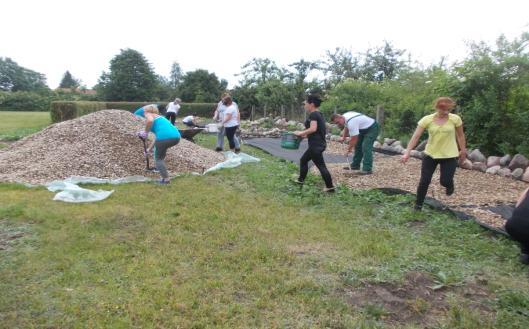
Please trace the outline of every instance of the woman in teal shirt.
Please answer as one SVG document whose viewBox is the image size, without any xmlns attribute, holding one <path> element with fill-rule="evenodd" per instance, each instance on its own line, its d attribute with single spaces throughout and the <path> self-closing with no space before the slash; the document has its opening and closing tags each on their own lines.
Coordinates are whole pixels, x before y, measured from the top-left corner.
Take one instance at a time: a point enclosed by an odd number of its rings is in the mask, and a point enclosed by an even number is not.
<svg viewBox="0 0 529 329">
<path fill-rule="evenodd" d="M 147 105 L 135 111 L 135 113 L 133 114 L 146 118 L 146 125 L 144 131 L 138 132 L 138 136 L 143 139 L 147 138 L 149 132 L 152 132 L 155 136 L 155 142 L 149 147 L 148 152 L 154 147 L 154 154 L 156 167 L 162 178 L 160 182 L 162 184 L 167 184 L 170 182 L 168 173 L 164 161 L 167 151 L 169 148 L 178 144 L 181 136 L 179 130 L 168 120 L 164 117 L 160 115 L 156 105 Z"/>
</svg>

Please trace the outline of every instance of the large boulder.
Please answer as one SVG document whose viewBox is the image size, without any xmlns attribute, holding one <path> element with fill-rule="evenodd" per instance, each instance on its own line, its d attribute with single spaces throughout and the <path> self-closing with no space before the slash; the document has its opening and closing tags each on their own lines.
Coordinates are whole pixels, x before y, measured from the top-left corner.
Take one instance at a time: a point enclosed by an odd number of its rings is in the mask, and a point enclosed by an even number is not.
<svg viewBox="0 0 529 329">
<path fill-rule="evenodd" d="M 426 140 L 423 141 L 414 149 L 421 152 L 425 150 L 426 146 L 428 141 Z"/>
<path fill-rule="evenodd" d="M 508 168 L 512 171 L 518 168 L 520 168 L 524 170 L 529 166 L 529 160 L 526 158 L 521 154 L 516 154 L 511 161 L 508 166 Z"/>
<path fill-rule="evenodd" d="M 497 156 L 489 156 L 487 159 L 487 167 L 489 168 L 497 166 L 500 166 L 500 160 L 501 158 Z"/>
<path fill-rule="evenodd" d="M 512 159 L 511 155 L 508 154 L 501 157 L 500 162 L 500 166 L 504 167 L 508 165 L 510 164 L 508 163 L 510 163 Z"/>
<path fill-rule="evenodd" d="M 529 183 L 529 168 L 527 168 L 521 179 L 524 181 Z"/>
<path fill-rule="evenodd" d="M 418 159 L 423 159 L 424 157 L 424 153 L 416 150 L 411 150 L 410 152 L 410 156 Z"/>
<path fill-rule="evenodd" d="M 397 139 L 385 138 L 384 139 L 384 144 L 388 145 L 388 146 L 393 144 L 396 140 Z"/>
<path fill-rule="evenodd" d="M 524 174 L 524 170 L 521 168 L 516 168 L 516 169 L 512 171 L 512 176 L 514 179 L 521 180 Z"/>
<path fill-rule="evenodd" d="M 402 154 L 405 149 L 406 148 L 404 148 L 400 145 L 395 145 L 397 146 L 391 145 L 391 149 L 396 153 L 398 153 Z"/>
<path fill-rule="evenodd" d="M 494 175 L 498 173 L 498 172 L 501 168 L 501 166 L 497 165 L 498 166 L 493 166 L 487 169 L 486 172 L 487 174 L 491 174 Z"/>
<path fill-rule="evenodd" d="M 510 169 L 508 168 L 503 168 L 498 171 L 498 175 L 505 177 L 511 177 L 512 174 Z"/>
<path fill-rule="evenodd" d="M 486 164 L 483 162 L 474 162 L 472 165 L 472 169 L 477 171 L 486 172 L 487 168 Z"/>
<path fill-rule="evenodd" d="M 380 142 L 378 141 L 376 141 L 373 143 L 373 147 L 376 148 L 380 148 L 382 146 Z"/>
<path fill-rule="evenodd" d="M 480 151 L 479 149 L 474 149 L 470 154 L 468 158 L 473 162 L 477 162 L 484 163 L 486 166 L 485 162 L 486 164 L 487 159 L 485 157 Z"/>
<path fill-rule="evenodd" d="M 393 147 L 400 146 L 402 146 L 402 145 L 401 141 L 398 140 L 394 142 L 390 145 Z"/>
<path fill-rule="evenodd" d="M 465 161 L 464 162 L 460 164 L 460 167 L 464 169 L 471 170 L 473 169 L 473 165 L 471 161 L 469 159 L 465 159 Z"/>
</svg>

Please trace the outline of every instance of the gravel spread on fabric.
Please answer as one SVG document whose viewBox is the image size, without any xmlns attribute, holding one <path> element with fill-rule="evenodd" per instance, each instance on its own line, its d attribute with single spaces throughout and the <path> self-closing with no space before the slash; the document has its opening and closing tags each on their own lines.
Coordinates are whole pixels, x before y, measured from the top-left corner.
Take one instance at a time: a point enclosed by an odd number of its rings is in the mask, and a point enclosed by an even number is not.
<svg viewBox="0 0 529 329">
<path fill-rule="evenodd" d="M 136 132 L 145 128 L 145 119 L 138 117 L 127 111 L 115 110 L 103 110 L 71 120 L 51 125 L 43 130 L 14 143 L 0 151 L 0 182 L 20 182 L 36 184 L 65 179 L 71 176 L 86 176 L 113 179 L 136 175 L 159 177 L 159 174 L 146 172 L 146 164 L 142 141 L 136 136 Z M 169 149 L 165 161 L 170 175 L 180 173 L 201 172 L 225 160 L 223 155 L 181 139 L 179 144 Z M 150 157 L 150 166 L 154 168 L 154 159 Z"/>
<path fill-rule="evenodd" d="M 438 167 L 430 184 L 427 196 L 438 200 L 453 210 L 461 211 L 473 216 L 480 222 L 502 230 L 506 220 L 499 215 L 484 208 L 515 203 L 519 196 L 529 185 L 524 182 L 496 175 L 458 168 L 454 177 L 455 185 L 455 193 L 451 196 L 447 196 L 444 188 L 439 184 L 440 172 Z M 334 181 L 345 185 L 353 189 L 396 188 L 415 194 L 420 177 L 421 161 L 411 157 L 405 165 L 400 162 L 401 156 L 390 156 L 374 152 L 374 169 L 373 174 L 364 176 L 354 175 L 351 171 L 343 169 L 344 164 L 327 164 Z M 347 146 L 334 142 L 328 142 L 327 153 L 344 154 Z M 318 174 L 316 168 L 311 169 Z"/>
</svg>

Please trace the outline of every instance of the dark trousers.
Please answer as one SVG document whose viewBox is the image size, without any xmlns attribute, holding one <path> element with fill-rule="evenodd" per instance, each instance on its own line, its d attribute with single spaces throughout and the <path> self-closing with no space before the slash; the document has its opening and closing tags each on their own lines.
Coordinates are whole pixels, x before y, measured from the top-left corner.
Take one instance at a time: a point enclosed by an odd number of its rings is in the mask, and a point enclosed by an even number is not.
<svg viewBox="0 0 529 329">
<path fill-rule="evenodd" d="M 156 140 L 155 143 L 154 157 L 155 159 L 156 169 L 159 171 L 162 178 L 168 178 L 168 172 L 166 168 L 164 160 L 166 156 L 167 150 L 171 147 L 176 145 L 179 143 L 180 139 L 173 138 L 173 139 Z"/>
<path fill-rule="evenodd" d="M 323 153 L 325 149 L 325 146 L 321 147 L 313 147 L 309 146 L 307 150 L 303 155 L 300 160 L 300 170 L 299 181 L 302 182 L 304 181 L 308 173 L 308 163 L 311 159 L 320 172 L 323 179 L 327 188 L 333 188 L 332 178 L 324 162 Z"/>
<path fill-rule="evenodd" d="M 505 225 L 505 228 L 507 232 L 512 238 L 520 243 L 521 249 L 521 253 L 525 254 L 529 254 L 529 208 L 517 207 L 514 211 L 512 216 Z"/>
<path fill-rule="evenodd" d="M 444 187 L 449 188 L 453 188 L 454 184 L 453 177 L 454 179 L 455 172 L 457 165 L 457 158 L 434 159 L 426 155 L 422 161 L 421 174 L 420 181 L 418 186 L 417 191 L 416 207 L 422 207 L 425 198 L 433 175 L 435 171 L 438 164 L 440 165 L 440 184 Z"/>
<path fill-rule="evenodd" d="M 172 112 L 167 112 L 165 116 L 169 121 L 170 119 L 171 124 L 175 125 L 176 113 Z"/>
<path fill-rule="evenodd" d="M 231 150 L 235 149 L 236 146 L 235 141 L 235 134 L 237 130 L 238 126 L 233 126 L 235 127 L 225 127 L 225 133 L 229 143 L 229 146 Z"/>
</svg>

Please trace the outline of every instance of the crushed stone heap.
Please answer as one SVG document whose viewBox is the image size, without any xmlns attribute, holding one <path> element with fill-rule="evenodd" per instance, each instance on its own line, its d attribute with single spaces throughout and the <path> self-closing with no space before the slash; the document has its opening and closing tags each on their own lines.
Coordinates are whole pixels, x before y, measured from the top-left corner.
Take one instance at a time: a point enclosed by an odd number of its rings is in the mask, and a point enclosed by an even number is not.
<svg viewBox="0 0 529 329">
<path fill-rule="evenodd" d="M 136 136 L 136 132 L 144 128 L 145 120 L 136 116 L 129 112 L 120 110 L 103 110 L 71 120 L 54 124 L 41 131 L 14 143 L 4 150 L 0 151 L 0 182 L 23 182 L 36 184 L 65 179 L 71 176 L 86 176 L 113 179 L 136 175 L 146 175 L 146 164 L 141 140 Z M 165 161 L 170 174 L 194 172 L 202 172 L 225 159 L 222 155 L 182 139 L 179 144 L 169 149 Z M 151 156 L 149 165 L 154 166 L 154 161 Z"/>
</svg>

